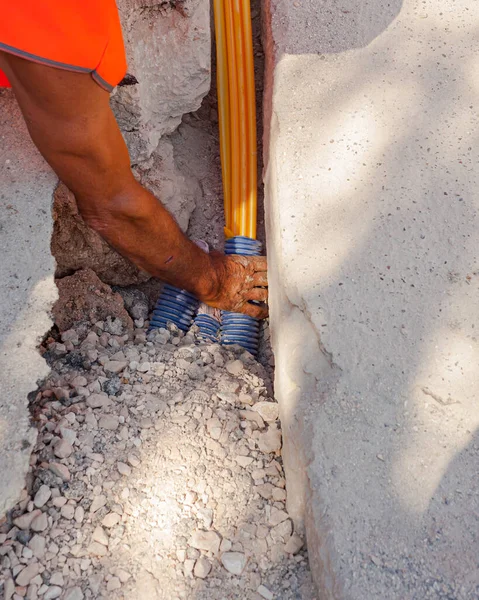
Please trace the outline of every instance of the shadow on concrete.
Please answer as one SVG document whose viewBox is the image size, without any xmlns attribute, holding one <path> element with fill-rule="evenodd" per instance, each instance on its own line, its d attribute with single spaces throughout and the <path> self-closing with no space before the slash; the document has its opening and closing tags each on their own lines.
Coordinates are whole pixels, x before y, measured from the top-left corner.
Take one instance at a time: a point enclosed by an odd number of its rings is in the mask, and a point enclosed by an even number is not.
<svg viewBox="0 0 479 600">
<path fill-rule="evenodd" d="M 477 43 L 478 33 L 465 18 L 456 23 L 428 2 L 421 7 L 409 2 L 399 23 L 393 19 L 400 12 L 401 2 L 391 3 L 369 26 L 365 18 L 370 5 L 358 2 L 345 16 L 337 5 L 330 12 L 301 10 L 302 17 L 293 24 L 289 5 L 283 53 L 278 60 L 276 85 L 289 84 L 289 94 L 274 107 L 272 135 L 281 134 L 275 160 L 285 152 L 288 163 L 275 165 L 276 204 L 269 211 L 270 257 L 284 295 L 274 308 L 277 385 L 290 457 L 288 469 L 295 482 L 302 481 L 306 511 L 315 576 L 327 598 L 384 598 L 385 588 L 391 598 L 468 598 L 477 596 L 477 445 L 477 403 L 479 351 L 475 329 L 479 285 L 477 254 L 479 243 L 475 134 L 478 120 L 473 108 L 477 82 L 467 48 Z M 287 193 L 282 192 L 281 168 L 287 169 Z M 298 34 L 316 28 L 319 38 Z M 305 506 L 292 506 L 299 517 Z M 331 37 L 323 35 L 331 25 Z"/>
</svg>

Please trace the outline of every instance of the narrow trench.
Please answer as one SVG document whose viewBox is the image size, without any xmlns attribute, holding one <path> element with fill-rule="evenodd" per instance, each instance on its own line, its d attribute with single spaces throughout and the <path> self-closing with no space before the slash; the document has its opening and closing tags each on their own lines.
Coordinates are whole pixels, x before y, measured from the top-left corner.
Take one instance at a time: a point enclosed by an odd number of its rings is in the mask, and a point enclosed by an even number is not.
<svg viewBox="0 0 479 600">
<path fill-rule="evenodd" d="M 274 362 L 269 341 L 268 321 L 264 322 L 258 363 L 242 351 L 205 345 L 173 329 L 146 336 L 148 306 L 138 302 L 135 289 L 158 294 L 157 287 L 146 284 L 119 290 L 132 315 L 138 308 L 134 330 L 128 330 L 114 314 L 91 325 L 84 320 L 60 335 L 54 328 L 44 340 L 43 353 L 53 371 L 30 398 L 31 415 L 39 433 L 24 494 L 0 528 L 0 590 L 14 598 L 77 600 L 218 600 L 235 599 L 316 600 L 305 549 L 285 511 L 286 489 L 281 463 L 280 438 L 272 387 Z M 214 59 L 211 90 L 197 112 L 185 115 L 179 129 L 170 136 L 178 169 L 199 180 L 203 197 L 192 214 L 188 234 L 221 249 L 223 245 L 223 209 Z M 258 238 L 265 242 L 262 174 L 262 112 L 264 56 L 261 44 L 261 0 L 252 0 L 257 95 L 258 147 Z"/>
</svg>

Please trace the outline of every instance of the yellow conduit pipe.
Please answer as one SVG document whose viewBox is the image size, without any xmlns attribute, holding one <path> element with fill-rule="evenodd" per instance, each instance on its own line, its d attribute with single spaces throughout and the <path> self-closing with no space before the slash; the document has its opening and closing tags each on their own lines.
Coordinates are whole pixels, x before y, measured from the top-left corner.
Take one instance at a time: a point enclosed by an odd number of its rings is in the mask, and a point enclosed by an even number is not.
<svg viewBox="0 0 479 600">
<path fill-rule="evenodd" d="M 240 126 L 239 99 L 237 75 L 237 61 L 235 39 L 235 24 L 233 6 L 233 0 L 224 0 L 226 40 L 228 64 L 229 106 L 230 131 L 231 151 L 231 222 L 226 227 L 232 231 L 233 235 L 239 235 L 239 224 L 241 183 L 240 160 Z"/>
<path fill-rule="evenodd" d="M 214 12 L 216 39 L 217 81 L 218 107 L 221 160 L 222 168 L 222 173 L 226 229 L 231 228 L 231 137 L 229 111 L 229 96 L 228 65 L 225 24 L 224 0 L 214 0 Z"/>
<path fill-rule="evenodd" d="M 225 232 L 228 237 L 235 235 L 244 235 L 252 238 L 256 238 L 257 202 L 257 170 L 255 86 L 254 79 L 254 63 L 250 4 L 249 0 L 214 0 L 218 73 L 218 97 L 220 128 L 220 136 L 226 223 Z"/>
<path fill-rule="evenodd" d="M 246 117 L 248 133 L 248 146 L 247 151 L 248 161 L 247 208 L 248 206 L 247 227 L 243 235 L 256 239 L 257 229 L 257 143 L 256 120 L 256 102 L 253 45 L 253 39 L 251 15 L 250 0 L 241 0 L 245 62 L 246 88 L 246 100 L 247 108 Z"/>
<path fill-rule="evenodd" d="M 236 77 L 238 93 L 238 109 L 239 131 L 240 135 L 239 140 L 239 164 L 235 167 L 240 169 L 240 194 L 238 206 L 238 212 L 234 212 L 234 230 L 236 235 L 247 235 L 248 207 L 248 189 L 249 175 L 248 170 L 249 166 L 248 155 L 249 142 L 248 141 L 248 124 L 247 119 L 248 107 L 246 91 L 246 69 L 247 71 L 243 31 L 243 18 L 240 3 L 245 0 L 232 0 L 233 8 L 236 61 Z"/>
</svg>

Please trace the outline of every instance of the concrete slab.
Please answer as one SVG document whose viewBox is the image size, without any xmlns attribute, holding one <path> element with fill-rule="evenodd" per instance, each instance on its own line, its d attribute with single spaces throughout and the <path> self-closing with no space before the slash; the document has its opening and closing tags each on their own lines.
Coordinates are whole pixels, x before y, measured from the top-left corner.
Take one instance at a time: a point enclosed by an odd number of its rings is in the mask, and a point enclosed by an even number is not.
<svg viewBox="0 0 479 600">
<path fill-rule="evenodd" d="M 479 70 L 477 61 L 479 4 L 465 0 L 316 1 L 264 0 L 268 67 L 266 79 L 266 193 L 273 343 L 276 356 L 276 391 L 281 408 L 285 442 L 284 454 L 289 490 L 289 507 L 298 527 L 306 527 L 312 568 L 322 599 L 479 599 L 479 480 L 477 476 L 479 452 L 479 348 L 478 335 L 479 283 L 478 114 Z"/>
<path fill-rule="evenodd" d="M 36 438 L 36 431 L 30 425 L 27 396 L 36 386 L 36 381 L 48 373 L 47 365 L 36 350 L 39 341 L 51 325 L 49 311 L 57 295 L 53 279 L 54 262 L 49 249 L 52 228 L 51 209 L 53 192 L 57 179 L 32 144 L 12 93 L 0 90 L 0 353 L 0 517 L 16 502 L 23 487 L 32 445 Z"/>
</svg>

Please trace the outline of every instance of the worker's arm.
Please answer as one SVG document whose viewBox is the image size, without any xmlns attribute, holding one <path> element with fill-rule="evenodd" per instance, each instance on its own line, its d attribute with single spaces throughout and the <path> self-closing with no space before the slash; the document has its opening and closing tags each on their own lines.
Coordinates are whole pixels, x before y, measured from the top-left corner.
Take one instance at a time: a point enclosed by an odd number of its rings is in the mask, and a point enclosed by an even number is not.
<svg viewBox="0 0 479 600">
<path fill-rule="evenodd" d="M 12 85 L 34 143 L 62 181 L 73 191 L 83 219 L 118 251 L 148 273 L 195 294 L 199 299 L 215 307 L 245 313 L 258 318 L 266 316 L 266 307 L 250 304 L 249 300 L 267 301 L 266 259 L 262 257 L 227 257 L 219 253 L 207 254 L 202 251 L 183 234 L 172 217 L 157 199 L 136 181 L 131 171 L 128 151 L 109 105 L 109 94 L 100 88 L 89 75 L 69 72 L 37 64 L 0 52 L 0 66 L 6 73 Z"/>
</svg>

